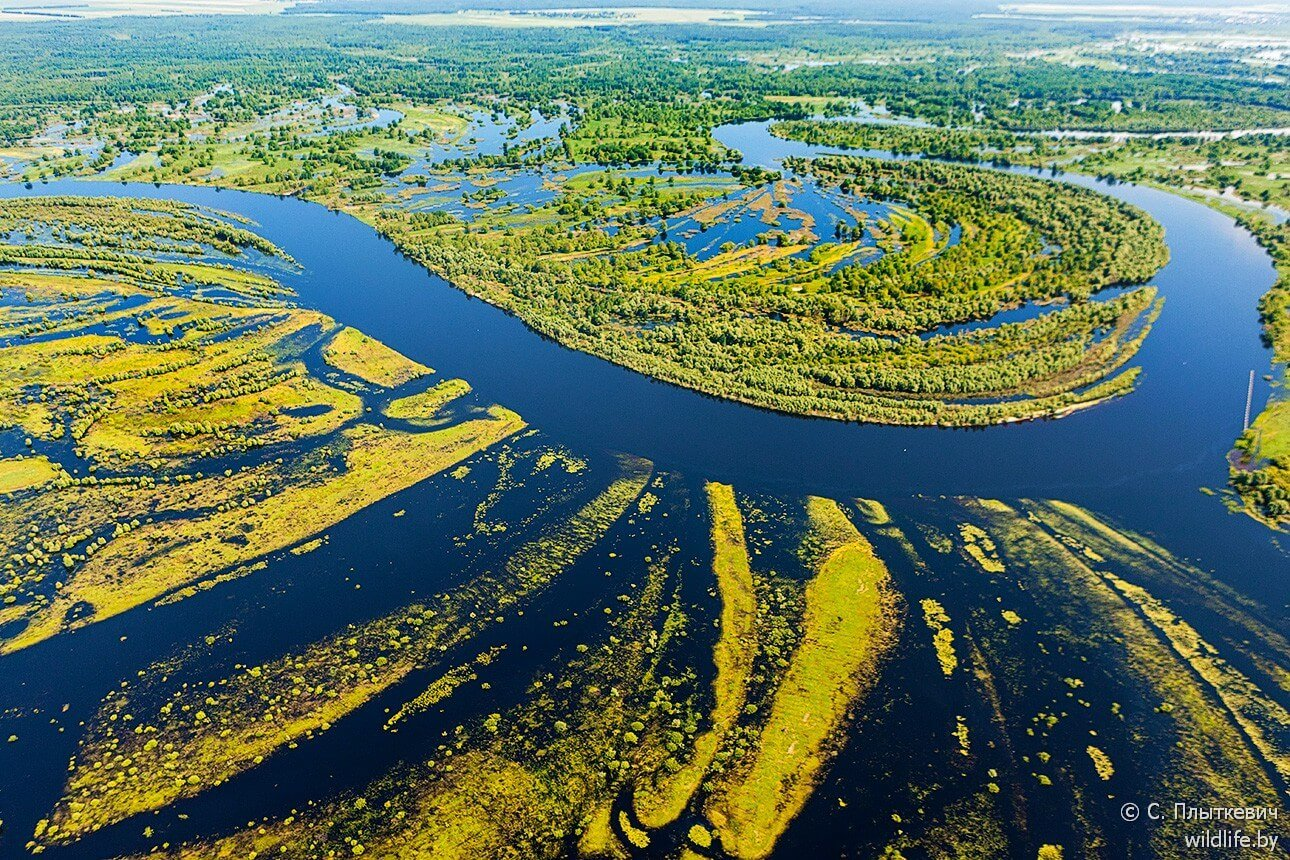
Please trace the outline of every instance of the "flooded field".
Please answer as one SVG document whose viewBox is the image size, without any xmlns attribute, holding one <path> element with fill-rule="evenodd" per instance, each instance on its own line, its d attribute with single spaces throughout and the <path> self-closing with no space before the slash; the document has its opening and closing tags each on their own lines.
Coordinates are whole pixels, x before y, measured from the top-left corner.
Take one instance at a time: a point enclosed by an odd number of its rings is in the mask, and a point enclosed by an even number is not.
<svg viewBox="0 0 1290 860">
<path fill-rule="evenodd" d="M 443 855 L 656 857 L 873 856 L 1079 857 L 1108 842 L 1165 857 L 1182 856 L 1183 825 L 1126 823 L 1123 803 L 1277 805 L 1289 781 L 1285 611 L 1281 538 L 1199 490 L 1222 487 L 1249 366 L 1265 361 L 1253 308 L 1273 269 L 1251 238 L 1218 213 L 1154 190 L 1072 179 L 1143 208 L 1164 225 L 1171 261 L 1150 281 L 1164 305 L 1133 359 L 1142 377 L 1133 393 L 1068 417 L 970 430 L 885 426 L 794 417 L 704 396 L 562 347 L 424 271 L 360 221 L 299 200 L 218 189 L 66 180 L 0 191 L 8 232 L 0 274 L 0 339 L 9 368 L 2 406 L 22 429 L 0 435 L 7 568 L 0 627 L 1 857 L 412 856 L 405 845 Z M 553 141 L 558 125 L 536 116 L 523 133 L 472 118 L 451 147 L 383 182 L 382 204 L 497 224 L 537 216 L 573 191 L 603 201 L 652 184 L 691 184 L 707 203 L 651 222 L 700 261 L 780 233 L 812 261 L 843 238 L 854 250 L 828 266 L 865 265 L 920 237 L 933 255 L 958 245 L 961 233 L 893 200 L 859 201 L 799 174 L 741 189 L 731 177 L 644 168 L 470 172 L 444 163 L 469 146 L 480 154 L 521 136 Z M 717 131 L 751 168 L 808 154 L 753 123 Z M 1029 303 L 957 332 L 1048 313 Z M 593 216 L 606 231 L 625 228 L 603 204 Z"/>
</svg>

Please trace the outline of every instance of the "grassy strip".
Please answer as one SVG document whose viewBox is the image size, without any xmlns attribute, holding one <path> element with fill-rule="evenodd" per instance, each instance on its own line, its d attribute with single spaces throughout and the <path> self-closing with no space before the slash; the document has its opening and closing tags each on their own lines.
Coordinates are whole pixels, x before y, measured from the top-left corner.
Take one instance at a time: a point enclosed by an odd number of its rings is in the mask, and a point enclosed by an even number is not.
<svg viewBox="0 0 1290 860">
<path fill-rule="evenodd" d="M 214 684 L 179 688 L 161 708 L 149 709 L 131 705 L 129 695 L 108 697 L 74 766 L 65 794 L 41 833 L 46 841 L 68 841 L 107 825 L 206 790 L 255 765 L 284 746 L 324 730 L 447 649 L 461 644 L 497 622 L 503 610 L 522 604 L 599 543 L 640 494 L 651 474 L 647 463 L 632 460 L 627 472 L 570 517 L 519 548 L 507 563 L 504 576 L 483 576 L 448 594 L 433 609 L 415 604 Z M 474 669 L 469 665 L 451 671 L 396 714 L 390 725 L 415 713 L 462 682 Z M 496 655 L 488 651 L 476 658 L 475 665 L 484 665 Z M 131 712 L 128 730 L 120 731 L 122 714 Z M 550 560 L 538 570 L 534 559 Z"/>
<path fill-rule="evenodd" d="M 1275 804 L 1277 793 L 1222 701 L 1143 613 L 1091 565 L 1097 562 L 1074 552 L 1042 528 L 1002 502 L 985 500 L 968 504 L 985 519 L 1007 562 L 1007 570 L 1019 576 L 1025 587 L 1059 611 L 1071 635 L 1086 641 L 1090 630 L 1107 632 L 1124 652 L 1122 664 L 1133 680 L 1162 704 L 1156 710 L 1166 729 L 1156 728 L 1147 733 L 1153 749 L 1169 750 L 1169 761 L 1162 766 L 1162 789 L 1178 796 L 1192 797 L 1198 805 L 1238 805 Z M 1187 825 L 1165 821 L 1151 839 L 1156 849 L 1169 857 Z"/>
<path fill-rule="evenodd" d="M 277 821 L 259 823 L 209 842 L 168 849 L 165 856 L 187 858 L 270 856 L 303 857 L 373 856 L 388 858 L 456 857 L 568 857 L 572 840 L 586 847 L 588 856 L 624 856 L 611 822 L 619 822 L 630 840 L 647 844 L 650 837 L 608 806 L 627 779 L 656 765 L 663 727 L 684 710 L 672 698 L 657 631 L 660 624 L 666 629 L 677 608 L 666 606 L 667 559 L 646 562 L 637 597 L 610 621 L 611 636 L 535 677 L 522 704 L 470 723 L 431 751 L 420 765 L 397 768 L 351 795 L 330 798 Z"/>
<path fill-rule="evenodd" d="M 19 456 L 0 460 L 0 494 L 7 494 L 43 485 L 63 475 L 63 470 L 44 456 L 24 457 Z"/>
<path fill-rule="evenodd" d="M 738 858 L 765 858 L 811 794 L 850 706 L 876 679 L 878 660 L 894 641 L 894 597 L 890 589 L 887 568 L 834 502 L 812 497 L 807 508 L 813 525 L 832 543 L 844 537 L 845 541 L 830 549 L 806 589 L 804 636 L 775 694 L 751 766 L 708 804 L 707 812 L 719 831 L 723 850 Z"/>
<path fill-rule="evenodd" d="M 702 782 L 722 741 L 737 723 L 746 699 L 756 648 L 757 603 L 741 515 L 731 486 L 710 481 L 706 489 L 712 521 L 713 569 L 722 603 L 720 634 L 712 655 L 717 669 L 713 689 L 715 701 L 708 730 L 696 739 L 693 754 L 681 769 L 655 785 L 641 784 L 636 793 L 636 811 L 641 822 L 651 829 L 665 826 L 679 817 Z"/>
<path fill-rule="evenodd" d="M 324 348 L 322 354 L 328 364 L 344 372 L 383 387 L 395 387 L 432 372 L 429 368 L 411 360 L 382 343 L 352 328 L 346 327 L 336 334 Z"/>
<path fill-rule="evenodd" d="M 496 407 L 489 418 L 466 421 L 438 431 L 410 434 L 363 426 L 347 431 L 346 470 L 317 482 L 291 486 L 252 505 L 176 521 L 146 524 L 110 543 L 78 569 L 50 604 L 37 612 L 24 632 L 0 645 L 0 653 L 10 653 L 55 635 L 63 628 L 66 611 L 82 601 L 94 609 L 70 624 L 75 628 L 125 612 L 172 590 L 312 537 L 379 500 L 388 497 L 450 467 L 521 429 L 525 425 L 518 415 Z"/>
<path fill-rule="evenodd" d="M 391 418 L 413 421 L 422 421 L 430 419 L 447 403 L 470 392 L 472 387 L 463 379 L 450 379 L 438 384 L 423 392 L 394 400 L 385 407 L 384 414 Z"/>
</svg>

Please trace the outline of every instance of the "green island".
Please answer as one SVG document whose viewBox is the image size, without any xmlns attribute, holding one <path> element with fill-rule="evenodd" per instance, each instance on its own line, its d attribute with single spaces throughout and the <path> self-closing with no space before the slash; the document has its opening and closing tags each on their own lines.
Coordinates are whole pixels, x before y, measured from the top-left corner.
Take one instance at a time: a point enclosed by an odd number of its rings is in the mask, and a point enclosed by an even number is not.
<svg viewBox="0 0 1290 860">
<path fill-rule="evenodd" d="M 1255 133 L 1236 136 L 1208 134 L 1122 138 L 1110 133 L 1075 139 L 1052 139 L 1022 134 L 1003 128 L 933 128 L 867 124 L 849 121 L 787 120 L 772 125 L 771 132 L 780 137 L 823 145 L 911 153 L 964 162 L 982 162 L 1068 170 L 1155 186 L 1182 195 L 1226 213 L 1251 232 L 1273 258 L 1278 278 L 1259 302 L 1259 313 L 1273 356 L 1271 375 L 1280 384 L 1290 347 L 1290 226 L 1284 215 L 1290 205 L 1290 138 L 1277 133 Z M 1237 439 L 1231 460 L 1230 482 L 1247 512 L 1275 527 L 1290 521 L 1290 408 L 1283 393 L 1276 394 Z"/>
<path fill-rule="evenodd" d="M 688 83 L 747 87 L 745 96 L 686 102 L 681 79 L 664 84 L 679 103 L 623 103 L 639 72 L 616 64 L 595 84 L 565 79 L 584 70 L 580 53 L 567 69 L 526 70 L 522 80 L 546 87 L 550 98 L 494 93 L 488 110 L 513 122 L 499 153 L 475 153 L 469 118 L 482 101 L 478 82 L 462 80 L 453 94 L 418 101 L 407 78 L 372 80 L 370 95 L 350 105 L 302 100 L 257 116 L 232 90 L 214 90 L 197 105 L 167 106 L 153 122 L 123 129 L 119 113 L 84 122 L 84 136 L 113 139 L 97 162 L 69 154 L 24 176 L 96 173 L 112 151 L 140 153 L 103 171 L 104 178 L 205 184 L 295 194 L 356 214 L 457 287 L 512 312 L 543 335 L 657 378 L 716 395 L 790 413 L 891 424 L 980 425 L 1067 414 L 1132 391 L 1138 374 L 1129 364 L 1158 309 L 1149 289 L 1090 302 L 1100 290 L 1147 281 L 1167 258 L 1160 228 L 1139 211 L 1104 196 L 1041 179 L 929 162 L 786 162 L 787 174 L 747 167 L 710 135 L 718 123 L 837 108 L 806 86 L 795 101 L 773 76 L 719 67 L 673 72 Z M 960 152 L 931 141 L 940 131 L 920 128 L 893 151 L 952 156 Z M 553 137 L 521 140 L 534 110 L 571 116 Z M 542 202 L 511 203 L 509 179 L 537 170 Z M 963 325 L 1021 307 L 1052 304 L 1051 312 L 980 328 Z M 745 220 L 762 223 L 715 247 L 701 247 L 701 233 Z M 364 127 L 359 115 L 364 104 L 388 105 L 397 121 Z M 831 230 L 814 214 L 822 197 L 840 213 Z M 816 125 L 800 120 L 774 129 L 798 137 Z M 456 215 L 426 205 L 456 198 L 462 207 Z M 1004 140 L 985 131 L 971 137 L 979 147 Z M 827 138 L 867 127 L 832 123 Z M 850 85 L 853 99 L 868 84 L 863 74 Z M 633 170 L 653 163 L 676 171 Z M 451 158 L 426 159 L 445 148 Z"/>
</svg>

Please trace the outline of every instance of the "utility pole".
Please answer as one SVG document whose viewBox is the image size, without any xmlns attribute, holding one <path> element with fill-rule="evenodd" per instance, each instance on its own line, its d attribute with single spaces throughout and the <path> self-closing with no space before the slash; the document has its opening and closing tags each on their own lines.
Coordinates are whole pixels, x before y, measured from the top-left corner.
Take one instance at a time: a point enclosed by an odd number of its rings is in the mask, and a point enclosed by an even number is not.
<svg viewBox="0 0 1290 860">
<path fill-rule="evenodd" d="M 1255 370 L 1250 370 L 1247 392 L 1247 400 L 1245 408 L 1243 431 L 1248 431 L 1250 424 L 1250 416 L 1255 374 Z"/>
</svg>

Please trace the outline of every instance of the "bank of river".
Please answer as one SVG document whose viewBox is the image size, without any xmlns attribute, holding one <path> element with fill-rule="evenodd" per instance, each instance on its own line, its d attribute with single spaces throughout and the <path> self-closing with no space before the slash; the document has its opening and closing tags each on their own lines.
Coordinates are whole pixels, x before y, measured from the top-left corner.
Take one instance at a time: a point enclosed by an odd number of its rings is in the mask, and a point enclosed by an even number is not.
<svg viewBox="0 0 1290 860">
<path fill-rule="evenodd" d="M 1086 506 L 1126 528 L 1147 534 L 1284 617 L 1286 556 L 1273 533 L 1198 491 L 1226 484 L 1226 453 L 1240 428 L 1249 370 L 1266 371 L 1270 353 L 1260 345 L 1256 301 L 1275 279 L 1270 261 L 1250 235 L 1217 211 L 1159 190 L 1063 176 L 1143 208 L 1164 225 L 1172 259 L 1153 281 L 1166 301 L 1163 313 L 1133 363 L 1144 369 L 1137 392 L 1063 419 L 968 430 L 860 425 L 776 414 L 667 385 L 541 338 L 512 316 L 464 294 L 396 252 L 390 243 L 352 217 L 295 199 L 209 188 L 75 181 L 0 187 L 0 196 L 35 194 L 108 195 L 179 199 L 251 218 L 257 231 L 295 258 L 299 271 L 275 272 L 307 304 L 375 337 L 446 376 L 468 379 L 480 399 L 514 408 L 546 441 L 603 463 L 613 451 L 646 457 L 661 471 L 735 484 L 742 492 L 904 500 L 920 495 L 1057 498 Z M 422 486 L 332 530 L 327 549 L 274 569 L 278 581 L 299 580 L 309 595 L 324 594 L 320 572 L 335 558 L 336 570 L 382 570 L 357 597 L 323 601 L 306 610 L 254 576 L 201 598 L 237 606 L 243 620 L 238 647 L 274 653 L 342 624 L 353 600 L 406 599 L 398 589 L 417 588 L 425 559 L 448 559 L 447 531 L 432 493 Z M 207 610 L 197 601 L 117 619 L 6 659 L 0 694 L 78 702 L 79 713 L 127 670 L 159 658 L 158 643 L 183 641 L 185 623 Z M 390 736 L 377 750 L 362 744 L 361 723 L 347 722 L 306 772 L 299 757 L 276 758 L 242 779 L 255 790 L 195 799 L 189 806 L 236 825 L 341 786 L 383 755 L 397 761 L 411 735 Z M 47 764 L 72 752 L 61 749 L 26 754 L 31 772 L 0 776 L 0 795 L 9 809 L 20 806 L 19 829 L 46 810 L 65 773 Z M 719 128 L 717 139 L 744 153 L 745 163 L 776 168 L 784 157 L 841 152 L 773 138 L 764 122 Z M 573 584 L 559 597 L 579 606 L 593 585 Z M 0 845 L 0 856 L 21 856 L 17 838 Z M 57 855 L 86 856 L 104 845 L 92 843 Z M 346 576 L 333 593 L 353 595 Z M 1255 395 L 1261 404 L 1270 391 L 1261 381 Z"/>
<path fill-rule="evenodd" d="M 1262 378 L 1271 354 L 1260 343 L 1256 303 L 1275 278 L 1270 259 L 1249 234 L 1222 214 L 1159 190 L 1068 174 L 1059 179 L 1096 189 L 1143 208 L 1164 225 L 1172 259 L 1152 281 L 1165 299 L 1165 309 L 1134 361 L 1144 372 L 1135 394 L 1065 418 L 978 430 L 951 430 L 850 424 L 780 415 L 666 385 L 545 340 L 514 318 L 463 294 L 394 251 L 388 242 L 351 217 L 300 200 L 209 188 L 69 181 L 0 190 L 10 194 L 96 194 L 171 197 L 233 211 L 257 222 L 262 233 L 302 263 L 303 272 L 287 279 L 303 301 L 448 374 L 469 379 L 481 395 L 518 410 L 530 423 L 577 450 L 620 450 L 647 457 L 666 468 L 787 491 L 862 495 L 929 494 L 1072 496 L 1095 504 L 1104 499 L 1142 497 L 1143 506 L 1197 501 L 1219 521 L 1230 520 L 1214 500 L 1200 497 L 1198 487 L 1222 487 L 1226 481 L 1225 454 L 1240 429 L 1249 371 L 1256 370 L 1255 408 L 1271 394 Z M 776 168 L 783 159 L 847 151 L 774 138 L 764 122 L 718 128 L 717 140 L 743 153 L 745 164 Z"/>
</svg>

